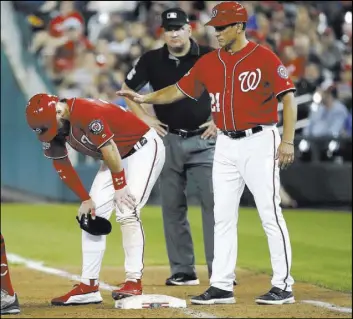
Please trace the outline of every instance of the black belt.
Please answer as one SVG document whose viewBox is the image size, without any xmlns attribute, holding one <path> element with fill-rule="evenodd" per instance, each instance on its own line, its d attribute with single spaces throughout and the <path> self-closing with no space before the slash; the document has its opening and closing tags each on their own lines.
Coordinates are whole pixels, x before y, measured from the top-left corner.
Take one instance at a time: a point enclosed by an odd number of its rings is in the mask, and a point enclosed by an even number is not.
<svg viewBox="0 0 353 319">
<path fill-rule="evenodd" d="M 201 135 L 202 133 L 206 131 L 207 128 L 202 128 L 194 130 L 174 129 L 169 129 L 169 133 L 175 134 L 183 138 L 187 138 L 192 137 L 197 135 Z"/>
<path fill-rule="evenodd" d="M 239 131 L 230 131 L 222 130 L 223 134 L 233 139 L 237 139 L 252 135 L 262 131 L 264 127 L 260 126 L 256 126 L 252 128 L 247 130 Z"/>
<path fill-rule="evenodd" d="M 127 154 L 122 157 L 122 159 L 124 159 L 132 155 L 141 148 L 145 145 L 146 145 L 148 141 L 145 137 L 141 137 L 140 139 Z"/>
</svg>

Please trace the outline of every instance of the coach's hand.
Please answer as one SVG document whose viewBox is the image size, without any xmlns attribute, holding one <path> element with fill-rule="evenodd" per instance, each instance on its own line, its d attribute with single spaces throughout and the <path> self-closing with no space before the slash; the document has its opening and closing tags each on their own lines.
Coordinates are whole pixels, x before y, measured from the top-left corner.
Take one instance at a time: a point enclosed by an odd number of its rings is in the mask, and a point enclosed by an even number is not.
<svg viewBox="0 0 353 319">
<path fill-rule="evenodd" d="M 163 137 L 167 135 L 167 133 L 168 133 L 166 129 L 168 126 L 157 119 L 156 117 L 152 116 L 146 114 L 143 118 L 143 121 L 150 127 L 155 129 L 159 135 Z"/>
<path fill-rule="evenodd" d="M 294 159 L 294 145 L 287 143 L 284 141 L 282 141 L 279 146 L 277 151 L 276 158 L 277 159 L 279 159 L 279 163 L 278 164 L 281 169 L 285 169 L 293 163 Z"/>
<path fill-rule="evenodd" d="M 143 103 L 145 102 L 145 98 L 144 95 L 139 94 L 131 90 L 120 90 L 116 92 L 116 95 L 125 97 L 135 102 L 139 103 Z"/>
<path fill-rule="evenodd" d="M 203 133 L 201 136 L 202 139 L 208 139 L 213 138 L 217 136 L 217 128 L 213 120 L 211 120 L 199 126 L 200 128 L 204 128 L 207 127 L 206 131 L 204 132 Z"/>
<path fill-rule="evenodd" d="M 79 208 L 78 213 L 78 217 L 80 221 L 83 215 L 88 215 L 90 212 L 92 216 L 92 220 L 96 218 L 95 212 L 96 206 L 93 200 L 91 198 L 87 200 L 82 202 Z"/>
<path fill-rule="evenodd" d="M 114 201 L 117 206 L 122 213 L 124 212 L 124 208 L 123 207 L 125 206 L 132 210 L 134 210 L 136 205 L 136 199 L 131 193 L 127 185 L 121 189 L 117 190 L 115 190 L 114 199 Z"/>
</svg>

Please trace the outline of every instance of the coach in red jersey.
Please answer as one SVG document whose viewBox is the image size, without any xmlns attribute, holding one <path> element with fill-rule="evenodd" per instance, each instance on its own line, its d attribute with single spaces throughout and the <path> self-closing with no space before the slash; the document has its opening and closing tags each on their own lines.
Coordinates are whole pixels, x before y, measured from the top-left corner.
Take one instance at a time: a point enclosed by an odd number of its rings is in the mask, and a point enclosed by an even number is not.
<svg viewBox="0 0 353 319">
<path fill-rule="evenodd" d="M 144 235 L 140 214 L 141 209 L 145 205 L 164 164 L 165 152 L 163 142 L 155 130 L 150 128 L 132 113 L 117 105 L 98 99 L 77 98 L 60 100 L 56 96 L 45 94 L 36 94 L 29 101 L 26 108 L 27 122 L 42 143 L 45 156 L 53 160 L 53 164 L 61 179 L 80 199 L 82 203 L 78 211 L 79 218 L 90 213 L 94 217 L 99 216 L 109 220 L 113 210 L 116 210 L 116 220 L 120 223 L 125 254 L 125 264 L 126 280 L 124 285 L 112 293 L 113 299 L 120 299 L 127 296 L 142 294 L 141 278 L 143 269 Z M 81 283 L 68 293 L 52 300 L 53 305 L 80 305 L 103 302 L 99 290 L 98 279 L 106 244 L 106 235 L 94 235 L 82 230 L 82 247 L 83 259 Z M 68 157 L 66 142 L 76 151 L 99 160 L 103 162 L 94 180 L 90 193 L 87 192 Z"/>
<path fill-rule="evenodd" d="M 247 40 L 245 30 L 248 16 L 245 8 L 237 2 L 227 1 L 216 5 L 212 12 L 212 18 L 206 25 L 214 27 L 216 36 L 221 48 L 205 55 L 199 59 L 191 70 L 176 84 L 146 95 L 140 95 L 125 89 L 117 93 L 140 103 L 167 104 L 187 97 L 197 99 L 205 89 L 211 95 L 212 113 L 219 132 L 216 144 L 213 168 L 213 179 L 215 202 L 215 234 L 213 270 L 209 289 L 204 293 L 191 299 L 193 304 L 235 303 L 233 288 L 234 273 L 237 256 L 237 224 L 240 199 L 246 184 L 254 196 L 256 204 L 268 241 L 273 272 L 272 287 L 269 292 L 256 298 L 257 304 L 283 304 L 295 302 L 292 291 L 293 279 L 290 273 L 292 256 L 288 230 L 281 211 L 279 191 L 280 185 L 280 168 L 285 168 L 294 161 L 294 148 L 293 144 L 297 111 L 294 95 L 295 89 L 286 69 L 278 57 L 266 47 Z M 278 101 L 283 102 L 284 115 L 283 124 L 283 135 L 281 140 L 277 127 L 277 111 Z"/>
</svg>

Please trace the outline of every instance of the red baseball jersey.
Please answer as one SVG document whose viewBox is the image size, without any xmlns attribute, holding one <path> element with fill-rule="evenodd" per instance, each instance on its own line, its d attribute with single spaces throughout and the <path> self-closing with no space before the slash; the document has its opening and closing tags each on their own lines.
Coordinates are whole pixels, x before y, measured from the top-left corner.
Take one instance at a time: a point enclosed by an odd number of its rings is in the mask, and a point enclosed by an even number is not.
<svg viewBox="0 0 353 319">
<path fill-rule="evenodd" d="M 114 104 L 101 100 L 79 98 L 67 99 L 70 110 L 70 133 L 65 139 L 57 137 L 48 143 L 43 143 L 43 149 L 46 157 L 54 159 L 64 158 L 68 155 L 65 143 L 67 142 L 72 148 L 81 153 L 97 159 L 102 159 L 102 155 L 100 149 L 105 143 L 111 139 L 115 141 L 122 157 L 126 155 L 146 132 L 149 130 L 149 127 L 132 113 Z"/>
<path fill-rule="evenodd" d="M 205 55 L 199 59 L 191 70 L 177 83 L 177 87 L 186 95 L 196 100 L 205 88 L 210 93 L 212 113 L 217 127 L 222 130 L 244 130 L 256 126 L 277 123 L 278 96 L 287 91 L 296 91 L 295 86 L 289 77 L 286 69 L 278 57 L 266 47 L 250 41 L 241 51 L 231 54 L 223 49 L 219 49 Z"/>
</svg>

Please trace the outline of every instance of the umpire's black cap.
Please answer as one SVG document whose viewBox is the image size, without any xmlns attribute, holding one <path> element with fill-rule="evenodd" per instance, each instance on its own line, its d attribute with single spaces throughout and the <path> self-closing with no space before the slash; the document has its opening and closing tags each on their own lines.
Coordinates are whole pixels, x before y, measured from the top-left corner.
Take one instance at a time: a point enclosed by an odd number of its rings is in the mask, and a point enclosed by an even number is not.
<svg viewBox="0 0 353 319">
<path fill-rule="evenodd" d="M 160 25 L 164 28 L 168 28 L 170 26 L 182 26 L 186 24 L 189 24 L 189 19 L 187 15 L 182 9 L 178 8 L 173 8 L 164 11 L 161 16 L 162 20 L 162 25 Z"/>
</svg>

